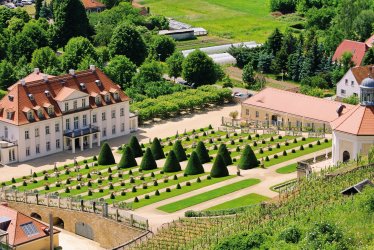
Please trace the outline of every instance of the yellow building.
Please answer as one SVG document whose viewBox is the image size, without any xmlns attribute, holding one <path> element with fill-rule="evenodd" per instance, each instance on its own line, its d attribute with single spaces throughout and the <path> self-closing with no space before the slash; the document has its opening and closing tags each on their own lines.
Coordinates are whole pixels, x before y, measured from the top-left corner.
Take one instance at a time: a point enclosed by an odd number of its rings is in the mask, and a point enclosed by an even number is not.
<svg viewBox="0 0 374 250">
<path fill-rule="evenodd" d="M 275 126 L 280 127 L 285 130 L 310 130 L 331 131 L 330 123 L 337 119 L 355 106 L 351 105 L 329 100 L 272 88 L 266 88 L 242 103 L 241 114 L 242 120 L 248 123 L 262 124 L 260 126 Z"/>
<path fill-rule="evenodd" d="M 8 207 L 5 205 L 0 205 L 0 230 L 7 233 L 7 240 L 1 242 L 8 245 L 10 249 L 19 250 L 50 250 L 50 235 L 48 226 L 26 215 Z M 53 244 L 55 248 L 59 246 L 59 230 L 53 230 Z"/>
</svg>

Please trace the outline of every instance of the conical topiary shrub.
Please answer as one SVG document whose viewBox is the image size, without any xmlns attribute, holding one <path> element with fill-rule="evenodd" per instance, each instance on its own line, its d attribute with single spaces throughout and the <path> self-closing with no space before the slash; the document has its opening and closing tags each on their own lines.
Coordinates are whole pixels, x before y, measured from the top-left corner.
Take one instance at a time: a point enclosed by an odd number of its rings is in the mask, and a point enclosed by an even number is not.
<svg viewBox="0 0 374 250">
<path fill-rule="evenodd" d="M 143 156 L 143 152 L 138 140 L 136 136 L 132 136 L 129 143 L 129 147 L 130 147 L 135 158 L 138 157 L 139 157 Z"/>
<path fill-rule="evenodd" d="M 181 162 L 187 160 L 187 157 L 184 149 L 180 140 L 177 140 L 174 145 L 173 148 L 173 150 L 178 161 Z"/>
<path fill-rule="evenodd" d="M 196 152 L 194 151 L 193 151 L 189 159 L 187 166 L 185 170 L 185 174 L 188 175 L 195 175 L 199 174 L 204 173 L 204 169 L 202 165 Z"/>
<path fill-rule="evenodd" d="M 215 178 L 228 176 L 229 174 L 228 170 L 222 156 L 219 154 L 218 154 L 213 164 L 210 174 L 210 176 Z"/>
<path fill-rule="evenodd" d="M 196 152 L 198 156 L 201 163 L 202 164 L 209 162 L 210 162 L 210 158 L 207 150 L 203 142 L 201 141 L 200 140 L 196 148 Z"/>
<path fill-rule="evenodd" d="M 129 168 L 137 166 L 137 163 L 132 152 L 131 148 L 128 146 L 126 146 L 123 153 L 120 161 L 118 165 L 118 168 Z"/>
<path fill-rule="evenodd" d="M 103 143 L 100 153 L 99 152 L 98 163 L 100 165 L 110 165 L 115 164 L 115 160 L 111 149 L 108 143 L 104 142 L 106 143 Z"/>
<path fill-rule="evenodd" d="M 150 148 L 147 148 L 143 157 L 140 165 L 140 169 L 144 170 L 148 170 L 157 169 L 157 164 L 154 158 Z"/>
<path fill-rule="evenodd" d="M 167 173 L 168 172 L 176 172 L 181 171 L 181 167 L 177 158 L 173 150 L 171 150 L 168 155 L 164 166 L 163 171 Z"/>
<path fill-rule="evenodd" d="M 157 160 L 165 158 L 165 156 L 161 145 L 160 142 L 157 137 L 155 137 L 152 143 L 151 148 L 152 153 L 155 160 Z"/>
<path fill-rule="evenodd" d="M 228 166 L 232 164 L 232 160 L 229 152 L 227 149 L 226 145 L 225 144 L 221 144 L 218 150 L 218 153 L 216 154 L 220 154 L 222 157 L 227 167 Z"/>
<path fill-rule="evenodd" d="M 249 145 L 246 145 L 242 153 L 242 155 L 239 162 L 239 168 L 244 170 L 253 168 L 258 167 L 259 164 L 255 154 L 254 153 L 252 149 Z"/>
</svg>

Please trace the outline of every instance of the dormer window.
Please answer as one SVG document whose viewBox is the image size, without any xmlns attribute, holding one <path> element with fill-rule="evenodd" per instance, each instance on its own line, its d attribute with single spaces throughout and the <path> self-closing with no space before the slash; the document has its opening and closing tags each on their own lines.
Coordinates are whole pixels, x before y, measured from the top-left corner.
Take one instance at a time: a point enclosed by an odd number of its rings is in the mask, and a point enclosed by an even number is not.
<svg viewBox="0 0 374 250">
<path fill-rule="evenodd" d="M 69 110 L 69 103 L 67 102 L 65 102 L 65 112 Z"/>
<path fill-rule="evenodd" d="M 110 102 L 110 95 L 108 94 L 105 95 L 105 100 L 106 102 Z"/>
<path fill-rule="evenodd" d="M 101 81 L 99 80 L 95 80 L 95 83 L 98 84 L 96 85 L 100 87 L 101 85 Z"/>
<path fill-rule="evenodd" d="M 31 101 L 34 101 L 34 97 L 33 94 L 29 94 L 28 96 Z"/>
<path fill-rule="evenodd" d="M 96 104 L 100 104 L 101 103 L 101 99 L 100 96 L 96 96 L 95 100 Z"/>
<path fill-rule="evenodd" d="M 41 118 L 43 117 L 43 113 L 41 108 L 40 107 L 37 111 L 38 117 Z"/>
<path fill-rule="evenodd" d="M 49 90 L 45 90 L 45 92 L 44 92 L 46 96 L 46 97 L 50 97 L 51 95 Z"/>
<path fill-rule="evenodd" d="M 14 97 L 13 95 L 8 95 L 9 102 L 10 101 L 12 101 L 13 103 Z"/>
<path fill-rule="evenodd" d="M 12 112 L 7 112 L 7 119 L 12 120 Z"/>
<path fill-rule="evenodd" d="M 85 91 L 86 87 L 85 83 L 80 83 L 80 86 L 83 91 L 84 89 Z"/>
<path fill-rule="evenodd" d="M 27 114 L 28 121 L 29 120 L 33 120 L 34 118 L 32 111 L 28 111 Z"/>
<path fill-rule="evenodd" d="M 51 107 L 48 107 L 48 115 L 50 116 L 54 114 L 54 111 L 53 106 L 49 106 Z"/>
<path fill-rule="evenodd" d="M 119 100 L 119 96 L 118 92 L 115 92 L 114 94 L 114 98 L 115 100 Z"/>
</svg>

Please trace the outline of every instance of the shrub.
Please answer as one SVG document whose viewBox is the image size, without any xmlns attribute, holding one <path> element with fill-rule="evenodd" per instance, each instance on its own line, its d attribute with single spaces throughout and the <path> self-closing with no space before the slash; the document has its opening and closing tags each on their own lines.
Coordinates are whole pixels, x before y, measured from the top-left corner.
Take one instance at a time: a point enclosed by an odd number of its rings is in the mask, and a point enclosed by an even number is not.
<svg viewBox="0 0 374 250">
<path fill-rule="evenodd" d="M 65 189 L 65 193 L 70 193 L 70 190 L 67 186 Z"/>
<path fill-rule="evenodd" d="M 272 138 L 271 136 L 270 141 L 273 142 L 274 140 L 273 136 Z"/>
<path fill-rule="evenodd" d="M 302 144 L 300 147 L 300 150 L 304 150 L 304 148 Z"/>
<path fill-rule="evenodd" d="M 84 159 L 83 162 L 84 163 L 86 164 L 88 162 L 87 159 Z"/>
<path fill-rule="evenodd" d="M 209 144 L 213 144 L 213 139 L 211 137 L 209 140 Z"/>
<path fill-rule="evenodd" d="M 233 162 L 237 162 L 237 159 L 235 158 L 233 158 Z"/>
<path fill-rule="evenodd" d="M 278 155 L 276 153 L 274 156 L 274 159 L 277 159 L 278 157 Z"/>
<path fill-rule="evenodd" d="M 243 170 L 254 168 L 258 166 L 259 165 L 258 162 L 257 158 L 252 149 L 249 145 L 246 145 L 243 151 L 238 165 L 240 169 L 244 169 Z"/>
<path fill-rule="evenodd" d="M 213 128 L 211 124 L 209 124 L 208 129 L 213 129 Z"/>
<path fill-rule="evenodd" d="M 240 147 L 238 145 L 236 148 L 236 152 L 240 152 Z"/>
<path fill-rule="evenodd" d="M 49 190 L 49 186 L 47 185 L 45 185 L 44 189 L 47 190 Z"/>
<path fill-rule="evenodd" d="M 89 167 L 86 163 L 85 168 L 85 169 L 89 169 Z"/>
<path fill-rule="evenodd" d="M 326 139 L 325 137 L 324 142 L 327 143 L 328 141 L 327 137 Z"/>
<path fill-rule="evenodd" d="M 255 137 L 258 138 L 259 138 L 259 134 L 256 134 Z"/>
<path fill-rule="evenodd" d="M 135 183 L 135 179 L 132 177 L 131 177 L 129 182 L 132 184 Z"/>
<path fill-rule="evenodd" d="M 287 153 L 284 149 L 283 154 L 283 156 L 287 156 Z"/>
<path fill-rule="evenodd" d="M 185 174 L 190 175 L 194 175 L 204 173 L 204 169 L 202 165 L 196 152 L 194 151 L 193 151 L 190 158 L 189 159 L 187 166 L 185 170 Z"/>
<path fill-rule="evenodd" d="M 101 178 L 100 180 L 99 178 L 97 182 L 99 183 L 97 184 L 99 184 L 103 183 L 102 182 Z"/>
<path fill-rule="evenodd" d="M 196 182 L 199 183 L 201 182 L 201 179 L 198 177 Z"/>
<path fill-rule="evenodd" d="M 164 183 L 168 183 L 168 178 L 165 178 L 164 181 Z"/>
<path fill-rule="evenodd" d="M 78 184 L 76 187 L 77 190 L 80 190 L 81 188 L 80 184 L 79 186 Z"/>
<path fill-rule="evenodd" d="M 156 190 L 155 193 L 156 196 L 159 196 L 160 194 L 159 190 Z"/>
<path fill-rule="evenodd" d="M 137 162 L 136 161 L 133 153 L 131 148 L 128 146 L 127 145 L 124 149 L 123 154 L 122 154 L 120 162 L 118 164 L 118 168 L 122 169 L 129 168 L 137 166 Z"/>
<path fill-rule="evenodd" d="M 69 175 L 70 172 L 67 168 L 65 171 L 65 175 Z"/>
<path fill-rule="evenodd" d="M 239 135 L 235 132 L 234 131 L 234 136 L 238 136 Z"/>
<path fill-rule="evenodd" d="M 318 139 L 317 144 L 317 145 L 321 145 L 321 143 Z"/>
<path fill-rule="evenodd" d="M 99 190 L 99 193 L 103 193 L 104 191 L 101 187 Z"/>
<path fill-rule="evenodd" d="M 266 144 L 266 141 L 264 140 L 262 140 L 262 144 Z"/>
<path fill-rule="evenodd" d="M 121 181 L 120 186 L 124 187 L 122 186 L 125 186 L 125 182 L 122 182 Z"/>
<path fill-rule="evenodd" d="M 187 155 L 186 157 L 185 149 L 184 149 L 180 140 L 178 140 L 174 143 L 173 150 L 178 161 L 181 162 L 187 160 Z"/>
<path fill-rule="evenodd" d="M 262 154 L 264 153 L 263 149 L 261 148 L 260 147 L 259 153 Z"/>
<path fill-rule="evenodd" d="M 207 150 L 203 142 L 201 141 L 199 141 L 195 151 L 196 151 L 197 154 L 199 158 L 201 164 L 203 164 L 209 162 L 210 162 L 210 158 Z"/>
<path fill-rule="evenodd" d="M 126 192 L 122 190 L 121 192 L 121 196 L 126 196 Z"/>
<path fill-rule="evenodd" d="M 163 169 L 164 172 L 168 173 L 172 172 L 176 172 L 181 171 L 181 167 L 177 158 L 173 150 L 170 150 L 170 151 L 165 162 Z"/>
<path fill-rule="evenodd" d="M 149 188 L 148 187 L 146 183 L 143 183 L 143 184 L 142 188 L 145 189 Z"/>
<path fill-rule="evenodd" d="M 154 159 L 157 160 L 165 158 L 165 157 L 162 147 L 158 138 L 156 136 L 153 140 L 151 147 L 151 149 Z"/>
<path fill-rule="evenodd" d="M 235 141 L 233 140 L 231 140 L 230 144 L 233 145 L 235 145 Z"/>
<path fill-rule="evenodd" d="M 282 231 L 279 236 L 279 239 L 283 240 L 287 243 L 294 243 L 294 244 L 299 242 L 301 238 L 301 230 L 294 226 L 291 226 Z"/>
<path fill-rule="evenodd" d="M 280 135 L 279 134 L 278 139 L 282 139 L 282 136 Z"/>
<path fill-rule="evenodd" d="M 43 179 L 46 181 L 47 179 L 48 181 L 48 176 L 46 174 Z"/>
<path fill-rule="evenodd" d="M 158 184 L 157 180 L 154 180 L 153 184 L 154 186 L 158 186 Z"/>
<path fill-rule="evenodd" d="M 188 135 L 185 139 L 185 141 L 190 141 L 190 137 L 189 139 Z"/>
<path fill-rule="evenodd" d="M 297 139 L 295 138 L 293 141 L 293 143 L 297 143 Z"/>
<path fill-rule="evenodd" d="M 228 170 L 223 158 L 220 154 L 218 154 L 213 164 L 210 174 L 210 176 L 216 178 L 228 176 L 229 174 Z"/>
<path fill-rule="evenodd" d="M 313 145 L 311 144 L 307 145 L 310 147 L 308 148 L 313 148 Z"/>
<path fill-rule="evenodd" d="M 98 160 L 98 164 L 101 165 L 110 165 L 115 164 L 115 160 L 111 149 L 108 143 L 105 142 L 103 145 L 99 154 Z"/>
<path fill-rule="evenodd" d="M 250 140 L 252 139 L 251 135 L 248 135 L 247 139 Z"/>
<path fill-rule="evenodd" d="M 91 190 L 88 191 L 88 196 L 92 196 L 92 194 L 93 194 Z"/>
<path fill-rule="evenodd" d="M 270 160 L 268 156 L 266 156 L 265 159 L 265 161 L 269 161 Z"/>
<path fill-rule="evenodd" d="M 215 134 L 215 133 L 214 129 L 212 132 L 211 130 L 211 134 Z"/>
<path fill-rule="evenodd" d="M 296 150 L 294 149 L 291 150 L 292 153 L 296 153 Z"/>
<path fill-rule="evenodd" d="M 97 155 L 93 156 L 93 161 L 97 161 L 97 156 L 95 156 Z"/>
<path fill-rule="evenodd" d="M 302 141 L 305 141 L 307 139 L 304 137 L 302 137 Z"/>
<path fill-rule="evenodd" d="M 109 190 L 113 190 L 114 188 L 113 184 L 111 183 L 109 186 Z"/>
<path fill-rule="evenodd" d="M 213 146 L 213 150 L 218 150 L 218 146 L 216 144 Z"/>
<path fill-rule="evenodd" d="M 135 197 L 134 200 L 135 203 L 138 203 L 139 201 L 138 197 Z"/>
<path fill-rule="evenodd" d="M 191 186 L 191 183 L 190 182 L 186 182 L 186 186 Z"/>
<path fill-rule="evenodd" d="M 225 144 L 221 144 L 218 150 L 218 155 L 219 153 L 222 157 L 226 166 L 228 166 L 232 164 L 232 160 L 229 152 L 227 149 L 226 145 Z"/>
<path fill-rule="evenodd" d="M 132 187 L 132 191 L 133 193 L 137 192 L 137 190 L 135 186 Z"/>
<path fill-rule="evenodd" d="M 229 134 L 226 134 L 225 138 L 228 139 L 229 138 Z"/>
<path fill-rule="evenodd" d="M 257 147 L 257 143 L 258 142 L 254 141 L 253 146 L 256 147 Z"/>
<path fill-rule="evenodd" d="M 176 189 L 181 189 L 181 185 L 178 183 L 176 187 Z"/>
<path fill-rule="evenodd" d="M 171 192 L 171 189 L 170 188 L 166 188 L 166 192 Z"/>
<path fill-rule="evenodd" d="M 173 146 L 173 142 L 171 141 L 169 141 L 168 146 Z"/>
<path fill-rule="evenodd" d="M 67 179 L 66 182 L 67 185 L 71 184 L 70 183 L 70 179 Z"/>
<path fill-rule="evenodd" d="M 178 180 L 178 179 L 177 175 L 174 175 L 173 178 L 173 180 Z"/>
<path fill-rule="evenodd" d="M 153 156 L 152 152 L 150 148 L 147 148 L 145 153 L 143 157 L 140 165 L 140 169 L 145 170 L 150 170 L 157 169 L 157 164 Z"/>
<path fill-rule="evenodd" d="M 148 194 L 143 197 L 146 199 L 150 199 L 150 196 Z"/>
<path fill-rule="evenodd" d="M 207 176 L 207 180 L 211 180 L 211 176 Z"/>
<path fill-rule="evenodd" d="M 238 141 L 241 143 L 243 142 L 243 139 L 241 138 L 240 137 Z"/>
<path fill-rule="evenodd" d="M 278 148 L 280 148 L 280 144 L 278 142 L 276 145 L 276 148 L 280 149 Z"/>
<path fill-rule="evenodd" d="M 221 241 L 216 245 L 214 249 L 217 250 L 238 249 L 260 249 L 261 245 L 265 242 L 265 237 L 261 234 L 256 232 L 252 233 L 249 233 L 245 232 L 243 233 L 237 234 L 234 236 L 228 237 Z"/>
<path fill-rule="evenodd" d="M 34 172 L 33 175 L 34 178 L 38 177 L 37 176 L 36 172 Z"/>
<path fill-rule="evenodd" d="M 222 141 L 222 139 L 221 138 L 217 138 L 217 141 Z"/>
<path fill-rule="evenodd" d="M 134 157 L 141 157 L 143 154 L 143 152 L 138 140 L 136 136 L 132 136 L 128 145 L 130 146 L 128 147 L 130 147 Z"/>
<path fill-rule="evenodd" d="M 108 181 L 112 181 L 112 178 L 113 180 L 111 173 L 108 177 Z"/>
<path fill-rule="evenodd" d="M 285 146 L 289 146 L 289 142 L 285 142 Z"/>
</svg>

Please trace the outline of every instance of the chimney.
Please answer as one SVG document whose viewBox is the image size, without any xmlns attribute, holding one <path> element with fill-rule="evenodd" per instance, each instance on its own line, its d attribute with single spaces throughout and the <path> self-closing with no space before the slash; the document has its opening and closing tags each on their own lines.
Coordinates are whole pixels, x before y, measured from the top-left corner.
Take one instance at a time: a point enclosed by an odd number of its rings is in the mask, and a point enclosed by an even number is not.
<svg viewBox="0 0 374 250">
<path fill-rule="evenodd" d="M 90 65 L 90 70 L 94 72 L 96 69 L 95 65 Z"/>
<path fill-rule="evenodd" d="M 44 74 L 43 77 L 43 79 L 46 83 L 48 80 L 48 75 Z"/>
<path fill-rule="evenodd" d="M 39 68 L 34 68 L 34 73 L 39 74 L 40 72 Z"/>
<path fill-rule="evenodd" d="M 70 75 L 75 76 L 75 70 L 74 69 L 70 69 L 69 72 Z"/>
<path fill-rule="evenodd" d="M 345 105 L 341 104 L 337 110 L 338 116 L 340 117 L 342 115 L 343 111 L 346 107 Z"/>
<path fill-rule="evenodd" d="M 21 79 L 21 82 L 22 86 L 25 86 L 26 82 L 25 83 L 25 79 Z"/>
</svg>

